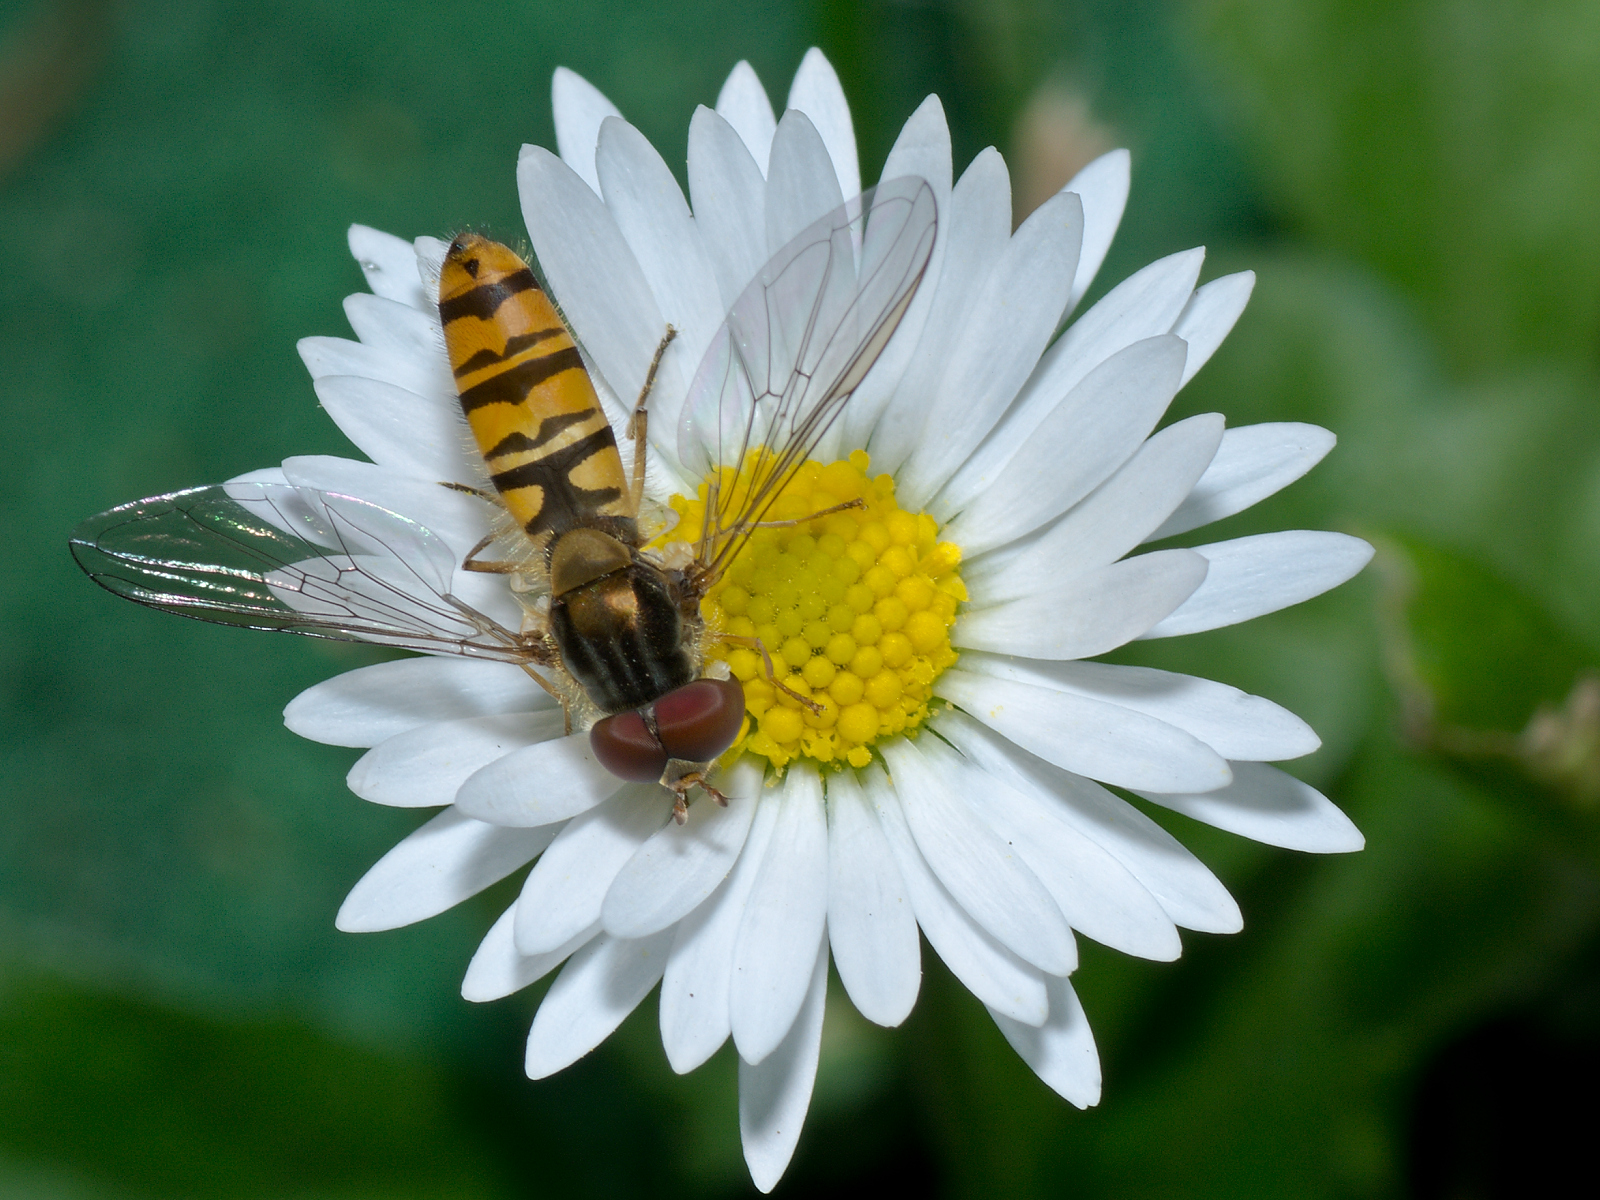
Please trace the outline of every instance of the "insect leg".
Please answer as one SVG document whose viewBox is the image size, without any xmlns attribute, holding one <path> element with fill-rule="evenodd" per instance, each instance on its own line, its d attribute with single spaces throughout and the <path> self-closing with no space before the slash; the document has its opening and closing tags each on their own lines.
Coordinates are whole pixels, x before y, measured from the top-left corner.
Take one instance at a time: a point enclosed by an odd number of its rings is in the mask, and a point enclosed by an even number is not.
<svg viewBox="0 0 1600 1200">
<path fill-rule="evenodd" d="M 857 498 L 815 512 L 805 517 L 790 520 L 762 521 L 751 524 L 748 528 L 756 529 L 794 527 L 822 517 L 846 510 L 865 507 L 864 500 Z"/>
<path fill-rule="evenodd" d="M 679 826 L 687 822 L 688 792 L 697 785 L 707 793 L 719 807 L 728 807 L 728 797 L 709 783 L 710 764 L 694 763 L 683 760 L 671 759 L 668 764 L 659 782 L 674 793 L 673 818 Z"/>
<path fill-rule="evenodd" d="M 664 353 L 677 334 L 676 328 L 669 324 L 654 353 L 634 409 L 629 419 L 626 429 L 627 436 L 634 441 L 635 450 L 631 489 L 631 506 L 634 513 L 638 513 L 642 501 L 646 456 L 646 436 L 648 421 L 647 401 L 655 380 Z"/>
<path fill-rule="evenodd" d="M 497 499 L 494 495 L 476 486 L 449 481 L 440 481 L 439 485 L 448 489 L 476 496 L 491 503 L 496 503 Z"/>
<path fill-rule="evenodd" d="M 761 655 L 765 680 L 773 687 L 796 701 L 816 715 L 821 715 L 824 711 L 822 707 L 809 698 L 789 688 L 776 678 L 773 662 L 767 649 L 760 638 L 726 634 L 717 635 L 719 640 L 725 643 L 740 645 L 757 650 Z"/>
<path fill-rule="evenodd" d="M 529 664 L 518 664 L 541 688 L 561 705 L 564 717 L 564 736 L 570 735 L 572 731 L 572 722 L 570 706 L 567 698 L 557 691 L 551 683 L 533 670 Z"/>
<path fill-rule="evenodd" d="M 468 553 L 462 561 L 461 569 L 468 571 L 499 574 L 516 574 L 521 568 L 519 564 L 501 561 L 478 561 L 476 556 L 485 550 L 495 540 L 496 534 L 490 533 L 479 541 Z"/>
</svg>

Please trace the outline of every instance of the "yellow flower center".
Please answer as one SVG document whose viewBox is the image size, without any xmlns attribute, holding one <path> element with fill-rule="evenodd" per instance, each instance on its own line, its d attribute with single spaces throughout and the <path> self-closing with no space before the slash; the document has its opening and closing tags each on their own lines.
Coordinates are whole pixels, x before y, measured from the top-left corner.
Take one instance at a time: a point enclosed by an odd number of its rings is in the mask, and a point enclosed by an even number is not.
<svg viewBox="0 0 1600 1200">
<path fill-rule="evenodd" d="M 745 691 L 746 721 L 727 759 L 748 751 L 765 757 L 779 770 L 798 757 L 824 764 L 866 766 L 878 739 L 912 731 L 928 717 L 932 681 L 958 658 L 948 635 L 966 591 L 957 571 L 960 548 L 937 539 L 938 525 L 929 514 L 907 512 L 897 505 L 890 475 L 868 476 L 869 456 L 860 449 L 841 462 L 804 462 L 767 512 L 763 522 L 797 522 L 758 528 L 702 602 L 710 660 L 724 660 Z M 681 519 L 668 538 L 693 542 L 703 528 L 709 479 L 692 499 L 675 495 L 669 502 Z M 751 481 L 749 461 L 738 473 L 723 468 L 719 488 L 723 496 L 747 494 Z M 851 501 L 861 505 L 809 520 L 803 518 Z M 820 711 L 804 706 L 794 694 L 808 698 Z M 772 660 L 769 680 L 762 648 Z"/>
</svg>

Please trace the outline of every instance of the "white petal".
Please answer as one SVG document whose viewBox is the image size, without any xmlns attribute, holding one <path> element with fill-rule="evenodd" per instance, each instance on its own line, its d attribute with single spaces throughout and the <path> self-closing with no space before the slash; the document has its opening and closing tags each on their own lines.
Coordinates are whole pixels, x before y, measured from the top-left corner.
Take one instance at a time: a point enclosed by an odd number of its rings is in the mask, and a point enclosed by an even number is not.
<svg viewBox="0 0 1600 1200">
<path fill-rule="evenodd" d="M 1195 547 L 1211 564 L 1204 582 L 1184 604 L 1143 636 L 1149 638 L 1176 636 L 1235 624 L 1305 601 L 1343 583 L 1359 572 L 1371 558 L 1374 550 L 1366 541 L 1348 535 L 1322 531 L 1280 531 Z"/>
<path fill-rule="evenodd" d="M 1055 519 L 1109 477 L 1135 453 L 1170 404 L 1182 372 L 1185 350 L 1181 339 L 1165 334 L 1131 344 L 1090 372 L 1044 419 L 1014 456 L 1000 466 L 942 534 L 974 555 L 1004 544 Z"/>
<path fill-rule="evenodd" d="M 813 47 L 805 55 L 792 83 L 787 102 L 787 108 L 804 112 L 820 135 L 828 151 L 842 197 L 853 198 L 862 191 L 856 142 L 848 104 L 836 73 L 821 51 Z"/>
<path fill-rule="evenodd" d="M 370 289 L 375 295 L 404 304 L 414 309 L 425 310 L 433 307 L 433 299 L 424 293 L 412 244 L 404 239 L 361 225 L 351 225 L 348 234 L 348 242 L 351 253 L 360 266 Z"/>
<path fill-rule="evenodd" d="M 952 642 L 961 647 L 1045 659 L 1076 659 L 1102 654 L 1138 637 L 1174 610 L 1199 587 L 1207 572 L 1206 559 L 1185 550 L 1142 555 L 1064 579 L 1035 593 L 963 615 L 952 631 Z"/>
<path fill-rule="evenodd" d="M 1091 1030 L 1080 1003 L 1068 980 L 1053 978 L 1048 980 L 1050 1017 L 1044 1025 L 1036 1028 L 1015 1021 L 991 1009 L 990 1014 L 1011 1046 L 1048 1086 L 1080 1109 L 1098 1104 L 1101 1094 L 1101 1069 Z"/>
<path fill-rule="evenodd" d="M 1077 967 L 1076 947 L 1067 923 L 1045 887 L 1022 860 L 1015 846 L 1003 842 L 962 798 L 963 793 L 986 782 L 983 775 L 958 756 L 931 744 L 926 749 L 905 739 L 897 739 L 881 745 L 901 807 L 922 856 L 949 893 L 976 922 L 1011 951 L 1048 974 L 1065 975 Z"/>
<path fill-rule="evenodd" d="M 624 785 L 595 760 L 586 731 L 558 737 L 562 722 L 559 714 L 549 714 L 551 736 L 540 742 L 517 749 L 479 768 L 462 783 L 455 802 L 464 811 L 482 820 L 509 826 L 537 826 L 573 817 L 606 800 Z"/>
<path fill-rule="evenodd" d="M 297 343 L 297 351 L 313 379 L 329 376 L 349 375 L 375 379 L 441 402 L 454 402 L 456 395 L 443 356 L 401 353 L 342 338 L 317 336 L 302 338 Z"/>
<path fill-rule="evenodd" d="M 669 819 L 670 809 L 658 784 L 626 786 L 608 800 L 571 820 L 536 864 L 523 887 L 514 934 L 518 950 L 526 956 L 547 953 L 599 921 L 602 902 L 614 878 L 639 846 Z"/>
<path fill-rule="evenodd" d="M 663 1045 L 672 1068 L 681 1075 L 703 1064 L 730 1035 L 729 995 L 735 943 L 747 900 L 762 866 L 780 808 L 774 803 L 758 804 L 746 843 L 732 871 L 711 897 L 679 923 L 661 988 L 660 1017 Z"/>
<path fill-rule="evenodd" d="M 347 672 L 306 690 L 289 703 L 284 713 L 286 727 L 300 736 L 330 745 L 373 747 L 403 732 L 434 723 L 499 714 L 537 711 L 552 708 L 554 701 L 515 664 L 430 655 L 381 663 Z"/>
<path fill-rule="evenodd" d="M 547 992 L 532 1025 L 527 1044 L 525 1070 L 530 1079 L 541 1079 L 571 1064 L 599 1045 L 627 1017 L 661 977 L 672 938 L 670 930 L 645 939 L 625 940 L 602 934 L 575 953 Z"/>
<path fill-rule="evenodd" d="M 953 188 L 947 207 L 938 213 L 939 229 L 933 255 L 920 290 L 936 289 L 917 346 L 890 401 L 886 405 L 868 445 L 875 470 L 895 472 L 921 441 L 927 422 L 929 401 L 946 373 L 950 349 L 967 324 L 977 296 L 1006 247 L 1011 230 L 1009 177 L 1000 154 L 991 147 L 978 154 Z"/>
<path fill-rule="evenodd" d="M 1118 149 L 1103 155 L 1081 170 L 1062 190 L 1079 194 L 1083 201 L 1085 221 L 1083 247 L 1074 277 L 1071 303 L 1074 307 L 1087 291 L 1104 260 L 1123 214 L 1130 186 L 1130 156 L 1126 149 Z"/>
<path fill-rule="evenodd" d="M 683 395 L 672 386 L 691 377 L 724 316 L 718 285 L 686 201 L 669 168 L 641 133 L 618 118 L 609 120 L 601 129 L 597 167 L 606 204 L 637 260 L 664 317 L 679 333 L 665 355 L 674 359 L 678 370 L 666 376 L 659 375 L 649 400 L 652 442 L 674 444 Z"/>
<path fill-rule="evenodd" d="M 854 774 L 849 771 L 830 777 L 827 788 L 828 835 L 828 937 L 839 976 L 855 1007 L 868 1019 L 884 1026 L 897 1026 L 909 1015 L 919 992 L 921 976 L 919 937 L 910 899 L 886 839 L 866 801 Z"/>
<path fill-rule="evenodd" d="M 691 120 L 688 143 L 688 177 L 694 217 L 718 283 L 724 310 L 732 306 L 769 257 L 766 247 L 764 158 L 759 167 L 733 127 L 717 114 L 701 106 Z"/>
<path fill-rule="evenodd" d="M 1211 748 L 1175 726 L 1103 701 L 952 668 L 936 679 L 932 690 L 1025 749 L 1066 770 L 1119 786 L 1167 791 L 1205 791 L 1226 785 L 1232 778 L 1226 762 Z"/>
<path fill-rule="evenodd" d="M 990 773 L 1031 796 L 1119 859 L 1179 926 L 1206 932 L 1235 933 L 1243 924 L 1238 908 L 1216 877 L 1176 839 L 1128 803 L 1090 781 L 1061 770 L 1027 753 L 959 711 L 945 710 L 931 722 L 936 731 Z"/>
<path fill-rule="evenodd" d="M 443 539 L 462 561 L 489 531 L 494 509 L 481 498 L 372 464 L 330 456 L 296 456 L 283 461 L 286 482 L 338 494 L 355 496 L 416 522 Z"/>
<path fill-rule="evenodd" d="M 865 446 L 915 353 L 938 289 L 945 235 L 939 234 L 919 289 L 892 339 L 851 398 L 840 419 L 844 446 Z M 888 156 L 880 181 L 886 182 L 909 176 L 924 178 L 932 187 L 940 224 L 948 223 L 952 167 L 950 137 L 943 110 L 936 96 L 929 96 L 907 121 Z"/>
<path fill-rule="evenodd" d="M 904 503 L 921 507 L 968 459 L 992 429 L 1023 386 L 1055 332 L 1060 311 L 1064 308 L 1082 233 L 1082 212 L 1077 196 L 1061 192 L 1036 209 L 1008 241 L 974 300 L 966 323 L 946 352 L 946 363 L 930 400 L 925 436 L 897 476 L 897 489 L 905 498 Z"/>
<path fill-rule="evenodd" d="M 422 281 L 425 294 L 432 299 L 439 295 L 439 281 L 444 261 L 448 253 L 450 242 L 429 236 L 421 236 L 413 240 L 413 246 L 417 261 L 417 268 Z"/>
<path fill-rule="evenodd" d="M 1049 1013 L 1042 974 L 993 940 L 951 897 L 922 858 L 894 789 L 880 768 L 872 766 L 863 779 L 865 791 L 893 853 L 921 929 L 943 962 L 977 998 L 991 1007 L 1027 1024 L 1042 1024 Z"/>
<path fill-rule="evenodd" d="M 668 824 L 640 846 L 621 870 L 602 904 L 602 922 L 609 933 L 621 937 L 642 937 L 669 926 L 685 916 L 710 895 L 730 870 L 744 843 L 762 791 L 760 769 L 745 760 L 734 767 L 719 785 L 729 799 L 725 809 L 703 798 L 690 807 L 685 825 Z"/>
<path fill-rule="evenodd" d="M 1006 478 L 1019 449 L 1031 444 L 1041 426 L 1064 407 L 1073 412 L 1072 393 L 1095 369 L 1137 342 L 1169 333 L 1189 299 L 1203 260 L 1203 250 L 1194 249 L 1156 261 L 1121 283 L 1071 326 L 1042 357 L 1001 426 L 946 487 L 941 503 L 951 512 L 965 507 L 986 490 L 992 481 Z M 1181 384 L 1188 352 L 1186 344 L 1172 392 Z M 1070 461 L 1078 452 L 1062 447 L 1062 461 Z M 1091 412 L 1089 420 L 1104 420 L 1106 415 Z"/>
<path fill-rule="evenodd" d="M 505 713 L 426 724 L 389 738 L 358 759 L 347 776 L 347 785 L 356 795 L 373 802 L 398 807 L 426 807 L 453 803 L 463 784 L 481 768 L 512 753 L 559 736 L 562 726 L 561 714 L 548 710 L 535 712 Z"/>
<path fill-rule="evenodd" d="M 790 766 L 780 795 L 764 798 L 780 807 L 768 850 L 746 903 L 735 945 L 729 1002 L 732 1035 L 744 1062 L 759 1063 L 773 1051 L 790 1029 L 805 998 L 823 935 L 827 906 L 827 829 L 820 778 L 809 766 L 799 763 Z"/>
<path fill-rule="evenodd" d="M 539 146 L 524 146 L 518 164 L 518 183 L 524 218 L 552 294 L 559 299 L 563 312 L 614 394 L 630 405 L 640 391 L 649 365 L 667 326 L 639 264 L 608 209 L 591 189 L 557 158 Z M 684 385 L 675 360 L 663 359 L 657 384 L 675 395 L 682 395 Z"/>
<path fill-rule="evenodd" d="M 352 443 L 376 463 L 429 482 L 456 482 L 478 478 L 483 468 L 468 457 L 469 436 L 458 406 L 451 406 L 394 386 L 355 376 L 330 376 L 315 380 L 315 392 L 331 418 Z"/>
<path fill-rule="evenodd" d="M 552 78 L 552 109 L 558 150 L 562 159 L 597 194 L 600 189 L 595 164 L 596 149 L 601 125 L 607 117 L 620 116 L 619 110 L 597 88 L 568 68 L 558 66 Z"/>
<path fill-rule="evenodd" d="M 1052 806 L 977 767 L 968 770 L 981 775 L 981 783 L 963 788 L 966 800 L 999 837 L 1012 846 L 1039 879 L 1073 928 L 1112 948 L 1142 957 L 1165 961 L 1177 958 L 1182 946 L 1173 923 L 1157 901 L 1115 857 L 1061 817 Z"/>
<path fill-rule="evenodd" d="M 1215 456 L 1183 504 L 1146 540 L 1154 540 L 1185 532 L 1244 510 L 1304 475 L 1332 449 L 1337 439 L 1331 432 L 1314 425 L 1295 423 L 1267 423 L 1228 429 Z"/>
<path fill-rule="evenodd" d="M 462 984 L 462 997 L 471 1002 L 487 1002 L 510 995 L 543 977 L 600 932 L 597 924 L 581 932 L 563 945 L 548 953 L 526 957 L 516 950 L 513 928 L 517 906 L 515 902 L 495 923 L 483 940 L 470 963 Z"/>
<path fill-rule="evenodd" d="M 780 120 L 774 140 L 767 178 L 765 226 L 768 256 L 774 254 L 812 223 L 841 206 L 846 197 L 840 192 L 825 143 L 806 115 L 790 109 Z"/>
<path fill-rule="evenodd" d="M 1313 730 L 1299 717 L 1269 700 L 1214 681 L 1150 668 L 1090 662 L 1026 662 L 975 654 L 962 659 L 964 668 L 1028 684 L 1051 688 L 1111 703 L 1156 718 L 1194 735 L 1228 760 L 1271 761 L 1300 757 L 1316 750 L 1322 744 Z"/>
<path fill-rule="evenodd" d="M 429 302 L 424 312 L 402 302 L 366 293 L 356 293 L 346 297 L 343 306 L 348 321 L 362 343 L 376 350 L 403 356 L 413 360 L 435 359 L 442 364 L 446 362 L 436 304 Z M 414 251 L 408 251 L 414 263 Z"/>
<path fill-rule="evenodd" d="M 718 95 L 715 110 L 737 132 L 764 176 L 777 123 L 770 100 L 756 73 L 747 61 L 740 60 L 730 73 Z"/>
<path fill-rule="evenodd" d="M 1187 383 L 1212 355 L 1233 327 L 1248 301 L 1255 283 L 1255 272 L 1247 271 L 1218 278 L 1198 289 L 1192 297 L 1171 332 L 1185 340 L 1189 348 L 1183 383 Z"/>
<path fill-rule="evenodd" d="M 441 913 L 508 875 L 540 853 L 555 835 L 556 829 L 508 830 L 474 821 L 452 808 L 440 813 L 396 845 L 356 883 L 339 910 L 335 925 L 345 932 L 366 932 L 398 928 Z"/>
<path fill-rule="evenodd" d="M 758 1065 L 740 1061 L 739 1078 L 740 1135 L 753 1183 L 762 1193 L 772 1192 L 792 1157 L 809 1106 L 818 1062 L 825 1005 L 827 970 L 826 945 L 820 947 L 801 1011 L 784 1041 Z"/>
<path fill-rule="evenodd" d="M 1217 414 L 1201 414 L 1165 428 L 1149 438 L 1115 474 L 1055 522 L 1029 536 L 962 565 L 962 577 L 976 606 L 1046 591 L 1074 575 L 1115 562 L 1134 547 L 1182 501 L 1210 461 L 1223 434 L 1223 418 Z"/>
<path fill-rule="evenodd" d="M 1234 765 L 1235 779 L 1230 786 L 1202 795 L 1177 795 L 1140 792 L 1146 799 L 1205 823 L 1266 844 L 1315 853 L 1341 853 L 1361 850 L 1365 839 L 1348 817 L 1317 790 L 1281 770 L 1260 764 L 1242 762 Z"/>
</svg>

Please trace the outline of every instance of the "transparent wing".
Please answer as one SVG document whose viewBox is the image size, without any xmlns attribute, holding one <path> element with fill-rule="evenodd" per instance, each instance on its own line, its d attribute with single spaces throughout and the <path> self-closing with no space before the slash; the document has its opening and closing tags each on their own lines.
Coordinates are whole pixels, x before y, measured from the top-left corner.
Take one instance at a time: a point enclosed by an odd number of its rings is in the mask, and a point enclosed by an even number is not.
<svg viewBox="0 0 1600 1200">
<path fill-rule="evenodd" d="M 932 188 L 920 178 L 890 180 L 812 224 L 775 255 L 736 301 L 709 348 L 686 397 L 679 428 L 679 458 L 692 471 L 704 476 L 715 467 L 747 467 L 752 483 L 747 487 L 719 490 L 712 500 L 697 559 L 704 577 L 714 577 L 724 568 L 798 467 L 811 455 L 896 330 L 922 279 L 935 240 L 937 216 Z"/>
<path fill-rule="evenodd" d="M 80 566 L 98 585 L 138 603 L 198 619 L 239 626 L 522 663 L 541 661 L 540 642 L 522 637 L 452 593 L 456 554 L 430 530 L 400 515 L 356 498 L 284 484 L 235 481 L 134 501 L 85 520 L 70 536 L 71 551 Z"/>
</svg>

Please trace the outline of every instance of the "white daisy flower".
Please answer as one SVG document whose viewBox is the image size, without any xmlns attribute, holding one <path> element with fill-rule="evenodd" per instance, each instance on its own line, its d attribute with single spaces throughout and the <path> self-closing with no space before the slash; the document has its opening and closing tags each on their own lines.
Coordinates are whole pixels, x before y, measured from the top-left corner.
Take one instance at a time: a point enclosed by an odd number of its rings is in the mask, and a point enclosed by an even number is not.
<svg viewBox="0 0 1600 1200">
<path fill-rule="evenodd" d="M 1156 261 L 1074 317 L 1117 229 L 1129 183 L 1126 152 L 1102 156 L 1012 232 L 1008 170 L 991 148 L 954 180 L 945 114 L 932 96 L 906 122 L 882 175 L 927 179 L 936 197 L 939 231 L 927 273 L 900 328 L 787 500 L 795 516 L 856 496 L 865 507 L 756 538 L 708 600 L 727 629 L 758 634 L 823 713 L 805 711 L 767 683 L 749 649 L 722 654 L 745 687 L 750 719 L 723 784 L 729 804 L 696 803 L 680 826 L 657 785 L 623 784 L 597 765 L 582 734 L 564 737 L 560 710 L 516 665 L 437 655 L 357 669 L 301 694 L 285 712 L 291 730 L 320 742 L 369 748 L 348 776 L 357 795 L 380 804 L 444 809 L 372 867 L 338 913 L 342 930 L 387 930 L 437 914 L 533 861 L 519 898 L 491 928 L 467 970 L 462 994 L 478 1002 L 502 997 L 560 969 L 531 1026 L 526 1072 L 544 1078 L 593 1050 L 659 982 L 662 1043 L 677 1072 L 700 1066 L 731 1036 L 740 1056 L 740 1130 L 754 1183 L 770 1191 L 792 1158 L 818 1063 L 829 955 L 851 1000 L 869 1021 L 896 1026 L 913 1008 L 921 979 L 919 930 L 1044 1082 L 1080 1108 L 1100 1098 L 1098 1054 L 1069 978 L 1077 964 L 1075 931 L 1136 956 L 1169 961 L 1181 952 L 1178 929 L 1236 932 L 1241 913 L 1213 873 L 1114 788 L 1265 843 L 1316 852 L 1357 850 L 1362 836 L 1325 797 L 1268 764 L 1317 749 L 1314 731 L 1275 703 L 1202 678 L 1088 661 L 1129 641 L 1216 629 L 1297 603 L 1349 579 L 1371 556 L 1366 543 L 1334 532 L 1283 532 L 1146 552 L 1141 547 L 1236 513 L 1300 477 L 1334 445 L 1331 433 L 1303 424 L 1227 428 L 1215 413 L 1156 428 L 1176 392 L 1199 370 L 1242 312 L 1254 280 L 1248 272 L 1199 285 L 1200 249 Z M 753 70 L 742 62 L 690 126 L 687 200 L 661 157 L 593 86 L 561 69 L 552 88 L 559 155 L 528 145 L 517 168 L 525 217 L 545 280 L 586 351 L 603 401 L 618 428 L 666 325 L 678 329 L 652 392 L 647 494 L 695 524 L 701 475 L 678 439 L 676 414 L 728 308 L 778 245 L 862 190 L 850 114 L 833 69 L 815 49 L 802 62 L 779 120 Z M 311 337 L 300 346 L 325 409 L 371 462 L 301 457 L 254 476 L 364 498 L 432 529 L 460 561 L 490 528 L 482 501 L 437 484 L 481 477 L 443 351 L 431 285 L 445 246 L 354 228 L 349 241 L 372 289 L 345 304 L 359 341 Z M 515 629 L 520 612 L 503 576 L 456 572 L 451 589 Z"/>
</svg>

